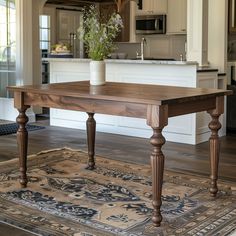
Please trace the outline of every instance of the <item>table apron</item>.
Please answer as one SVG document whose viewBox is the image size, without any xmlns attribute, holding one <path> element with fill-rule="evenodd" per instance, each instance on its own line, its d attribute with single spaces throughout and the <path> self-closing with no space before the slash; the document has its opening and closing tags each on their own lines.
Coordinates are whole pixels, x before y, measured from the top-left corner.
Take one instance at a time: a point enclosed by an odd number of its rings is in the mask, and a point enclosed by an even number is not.
<svg viewBox="0 0 236 236">
<path fill-rule="evenodd" d="M 211 97 L 213 98 L 209 98 L 197 100 L 188 101 L 180 103 L 170 104 L 168 106 L 168 117 L 172 117 L 182 115 L 198 112 L 212 110 L 216 108 L 216 98 L 218 97 Z"/>
<path fill-rule="evenodd" d="M 32 105 L 44 107 L 55 108 L 70 110 L 87 112 L 92 113 L 96 113 L 123 116 L 141 118 L 146 118 L 147 114 L 147 104 L 142 104 L 125 102 L 102 100 L 87 98 L 79 98 L 66 96 L 54 95 L 45 95 L 29 93 L 24 93 L 24 105 Z"/>
<path fill-rule="evenodd" d="M 113 101 L 96 99 L 86 98 L 79 98 L 66 96 L 56 95 L 40 94 L 28 93 L 24 93 L 24 105 L 32 105 L 44 107 L 55 108 L 70 110 L 87 112 L 113 115 L 122 116 L 141 118 L 147 118 L 147 112 L 148 104 L 142 104 L 134 103 L 119 101 Z M 209 98 L 204 99 L 196 100 L 187 100 L 181 103 L 175 102 L 177 103 L 167 105 L 168 107 L 168 117 L 171 117 L 188 114 L 196 112 L 211 110 L 216 108 L 216 97 Z M 157 105 L 150 105 L 153 106 L 159 106 Z"/>
</svg>

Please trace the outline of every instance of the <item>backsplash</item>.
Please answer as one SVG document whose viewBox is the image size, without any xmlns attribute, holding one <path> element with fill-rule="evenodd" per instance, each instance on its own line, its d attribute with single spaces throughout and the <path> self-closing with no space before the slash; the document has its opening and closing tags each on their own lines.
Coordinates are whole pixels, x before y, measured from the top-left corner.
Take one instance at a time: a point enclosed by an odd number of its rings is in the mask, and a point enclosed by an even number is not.
<svg viewBox="0 0 236 236">
<path fill-rule="evenodd" d="M 118 47 L 115 53 L 127 53 L 127 57 L 130 58 L 134 58 L 136 57 L 136 53 L 137 51 L 140 55 L 141 48 L 140 44 L 141 40 L 142 37 L 146 37 L 146 43 L 144 47 L 144 55 L 145 57 L 166 58 L 172 58 L 176 60 L 180 60 L 182 54 L 184 61 L 186 57 L 185 53 L 185 49 L 186 35 L 143 35 L 143 36 L 137 36 L 136 39 L 137 43 L 117 43 L 117 47 Z"/>
<path fill-rule="evenodd" d="M 114 53 L 125 53 L 127 54 L 127 58 L 135 58 L 136 56 L 136 51 L 140 52 L 140 43 L 130 43 L 126 42 L 128 43 L 117 43 L 116 42 L 117 48 Z"/>
</svg>

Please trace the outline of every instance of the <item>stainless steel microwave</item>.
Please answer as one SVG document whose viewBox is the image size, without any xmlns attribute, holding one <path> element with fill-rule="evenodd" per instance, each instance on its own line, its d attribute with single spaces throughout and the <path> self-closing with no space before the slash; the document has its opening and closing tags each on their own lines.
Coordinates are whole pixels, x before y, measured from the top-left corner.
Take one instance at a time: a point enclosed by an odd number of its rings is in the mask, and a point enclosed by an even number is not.
<svg viewBox="0 0 236 236">
<path fill-rule="evenodd" d="M 165 34 L 166 32 L 166 15 L 139 15 L 141 16 L 136 16 L 136 34 Z"/>
</svg>

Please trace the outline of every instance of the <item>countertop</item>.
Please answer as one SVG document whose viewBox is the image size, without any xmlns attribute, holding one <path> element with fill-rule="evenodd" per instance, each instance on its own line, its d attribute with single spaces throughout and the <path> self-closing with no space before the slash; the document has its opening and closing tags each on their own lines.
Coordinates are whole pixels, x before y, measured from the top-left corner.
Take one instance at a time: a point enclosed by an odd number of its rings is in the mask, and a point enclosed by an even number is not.
<svg viewBox="0 0 236 236">
<path fill-rule="evenodd" d="M 145 64 L 164 65 L 198 65 L 198 63 L 194 61 L 181 61 L 169 60 L 161 59 L 156 60 L 154 59 L 150 60 L 146 59 L 145 60 L 137 59 L 106 59 L 105 61 L 106 63 L 117 64 Z M 70 62 L 74 63 L 78 62 L 83 63 L 87 63 L 91 61 L 91 59 L 83 58 L 42 58 L 42 61 L 53 62 Z M 218 70 L 217 68 L 213 68 L 213 67 L 208 66 L 206 67 L 197 67 L 197 72 L 217 72 Z"/>
<path fill-rule="evenodd" d="M 104 61 L 107 61 L 109 63 L 114 63 L 137 64 L 155 64 L 160 65 L 158 64 L 167 65 L 197 65 L 198 63 L 194 61 L 184 61 L 166 60 L 152 60 L 144 59 L 146 60 L 129 59 L 108 59 Z"/>
<path fill-rule="evenodd" d="M 199 67 L 197 68 L 197 72 L 218 72 L 218 69 L 217 68 L 213 68 L 213 67 L 208 66 L 206 67 Z"/>
<path fill-rule="evenodd" d="M 183 61 L 165 60 L 146 60 L 128 59 L 107 59 L 104 61 L 108 63 L 127 64 L 154 64 L 161 65 L 159 64 L 168 65 L 197 65 L 197 62 L 191 61 Z M 70 62 L 84 62 L 84 63 L 92 61 L 90 60 L 92 59 L 78 58 L 45 58 L 41 59 L 44 61 L 55 62 L 63 62 L 61 61 Z"/>
<path fill-rule="evenodd" d="M 63 58 L 57 57 L 59 58 L 42 58 L 42 61 L 57 62 L 64 62 L 62 61 L 69 62 L 90 62 L 91 60 L 92 59 L 80 58 Z"/>
</svg>

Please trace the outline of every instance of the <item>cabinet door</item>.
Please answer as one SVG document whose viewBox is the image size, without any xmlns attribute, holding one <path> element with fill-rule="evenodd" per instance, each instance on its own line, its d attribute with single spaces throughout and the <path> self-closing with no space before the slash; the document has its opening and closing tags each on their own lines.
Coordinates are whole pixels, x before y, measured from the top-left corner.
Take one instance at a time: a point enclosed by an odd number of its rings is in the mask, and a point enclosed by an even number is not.
<svg viewBox="0 0 236 236">
<path fill-rule="evenodd" d="M 147 14 L 166 14 L 167 12 L 167 1 L 165 0 L 143 0 L 142 3 L 142 9 L 138 9 L 137 12 L 138 15 Z"/>
<path fill-rule="evenodd" d="M 163 14 L 167 14 L 167 1 L 165 0 L 153 0 L 151 1 L 152 3 L 152 8 L 154 12 L 154 13 Z"/>
<path fill-rule="evenodd" d="M 167 23 L 167 33 L 172 34 L 186 34 L 187 32 L 187 0 L 168 0 L 168 4 Z"/>
<path fill-rule="evenodd" d="M 142 8 L 137 10 L 137 14 L 153 14 L 153 9 L 152 7 L 153 3 L 152 5 L 153 1 L 151 0 L 142 0 Z"/>
</svg>

